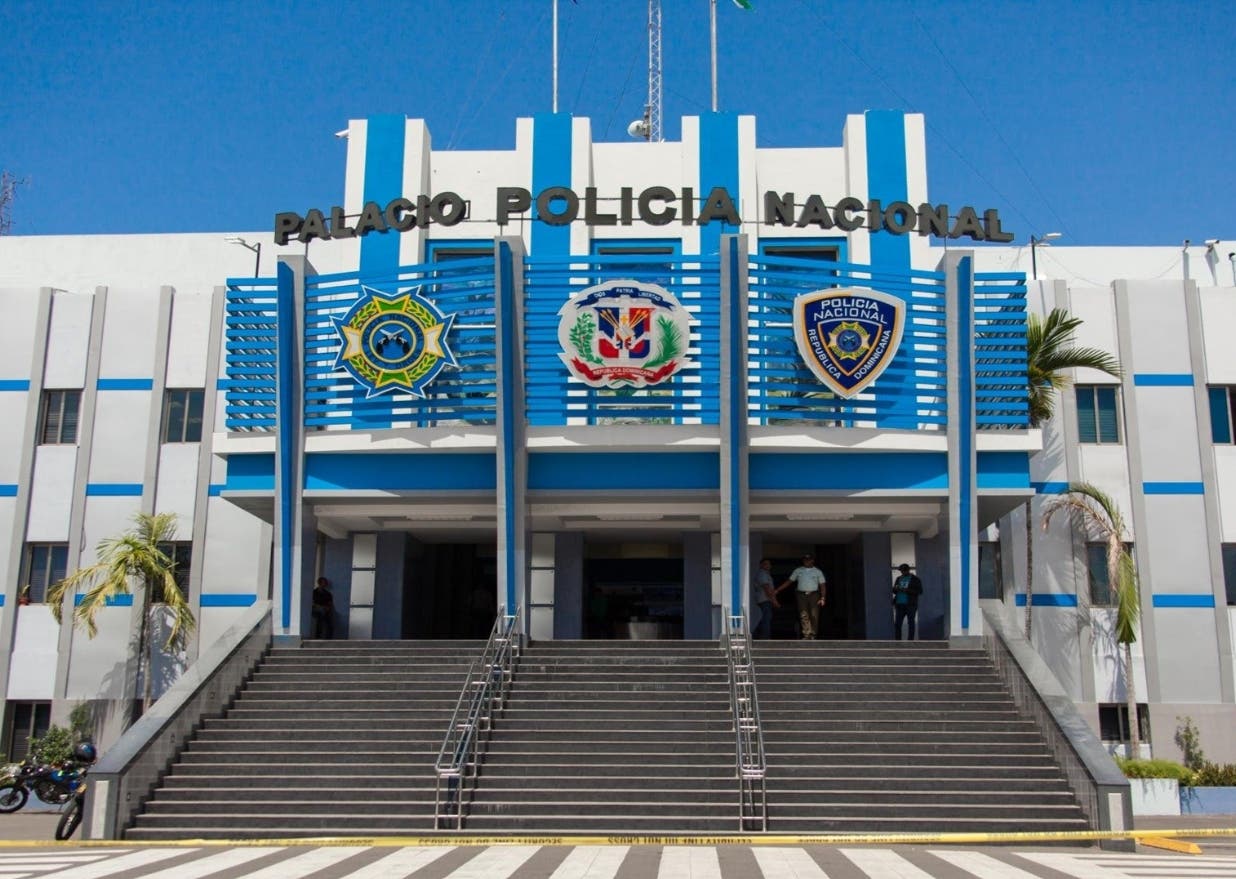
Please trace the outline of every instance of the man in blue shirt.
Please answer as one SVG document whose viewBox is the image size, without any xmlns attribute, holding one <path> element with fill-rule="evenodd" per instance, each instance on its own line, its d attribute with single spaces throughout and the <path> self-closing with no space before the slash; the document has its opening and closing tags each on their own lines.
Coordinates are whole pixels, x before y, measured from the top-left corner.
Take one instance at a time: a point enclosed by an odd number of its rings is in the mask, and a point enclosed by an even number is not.
<svg viewBox="0 0 1236 879">
<path fill-rule="evenodd" d="M 752 630 L 754 637 L 761 639 L 771 639 L 773 609 L 776 604 L 774 583 L 771 573 L 771 559 L 762 558 L 752 583 Z"/>
<path fill-rule="evenodd" d="M 892 586 L 892 600 L 894 611 L 894 640 L 901 640 L 902 621 L 907 620 L 908 640 L 914 640 L 916 636 L 916 617 L 919 597 L 923 591 L 922 581 L 916 575 L 912 574 L 910 565 L 903 563 L 898 567 L 899 573 Z"/>
</svg>

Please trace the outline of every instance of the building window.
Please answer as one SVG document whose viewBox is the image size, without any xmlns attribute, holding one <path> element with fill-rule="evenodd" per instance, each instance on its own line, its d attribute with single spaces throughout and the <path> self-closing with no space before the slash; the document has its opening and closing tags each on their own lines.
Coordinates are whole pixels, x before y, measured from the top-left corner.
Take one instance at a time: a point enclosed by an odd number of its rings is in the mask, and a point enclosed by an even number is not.
<svg viewBox="0 0 1236 879">
<path fill-rule="evenodd" d="M 65 578 L 67 571 L 68 543 L 27 543 L 23 563 L 23 572 L 20 582 L 23 588 L 28 585 L 28 589 L 25 594 L 31 603 L 43 603 L 46 598 L 47 589 L 53 584 Z"/>
<path fill-rule="evenodd" d="M 5 736 L 7 759 L 13 762 L 18 762 L 25 759 L 29 752 L 29 738 L 44 736 L 50 727 L 51 702 L 27 702 L 15 701 L 8 704 L 10 721 Z"/>
<path fill-rule="evenodd" d="M 1217 444 L 1231 444 L 1236 443 L 1236 432 L 1233 428 L 1233 415 L 1236 410 L 1236 386 L 1209 386 L 1208 391 L 1212 437 L 1212 441 Z"/>
<path fill-rule="evenodd" d="M 817 261 L 832 262 L 840 261 L 840 245 L 792 244 L 773 245 L 769 244 L 762 248 L 764 256 L 780 256 Z"/>
<path fill-rule="evenodd" d="M 1087 567 L 1090 602 L 1092 606 L 1114 606 L 1116 602 L 1108 575 L 1107 560 L 1107 544 L 1102 542 L 1088 542 L 1086 546 Z M 1126 542 L 1125 547 L 1131 558 L 1133 554 L 1133 544 Z"/>
<path fill-rule="evenodd" d="M 1236 543 L 1224 543 L 1221 547 L 1222 561 L 1226 595 L 1226 602 L 1228 606 L 1236 606 Z"/>
<path fill-rule="evenodd" d="M 174 541 L 159 544 L 159 549 L 172 559 L 175 565 L 173 577 L 182 595 L 188 598 L 189 594 L 189 580 L 192 562 L 192 541 Z M 150 600 L 154 603 L 162 603 L 166 601 L 162 583 L 155 583 Z"/>
<path fill-rule="evenodd" d="M 201 441 L 204 400 L 204 389 L 169 389 L 165 393 L 163 436 L 163 443 L 195 443 Z"/>
<path fill-rule="evenodd" d="M 1117 743 L 1130 741 L 1127 703 L 1099 704 L 1100 737 L 1105 742 Z M 1138 703 L 1137 708 L 1140 741 L 1144 743 L 1150 743 L 1150 723 L 1147 703 Z"/>
<path fill-rule="evenodd" d="M 1003 599 L 1003 589 L 1002 585 L 1000 547 L 998 542 L 990 541 L 983 541 L 978 543 L 979 599 Z"/>
<path fill-rule="evenodd" d="M 1079 437 L 1080 443 L 1103 444 L 1116 444 L 1120 443 L 1118 386 L 1112 385 L 1079 385 L 1075 387 L 1077 404 Z"/>
<path fill-rule="evenodd" d="M 43 395 L 41 411 L 39 436 L 41 444 L 73 444 L 77 442 L 79 413 L 81 397 L 81 390 L 46 390 Z"/>
</svg>

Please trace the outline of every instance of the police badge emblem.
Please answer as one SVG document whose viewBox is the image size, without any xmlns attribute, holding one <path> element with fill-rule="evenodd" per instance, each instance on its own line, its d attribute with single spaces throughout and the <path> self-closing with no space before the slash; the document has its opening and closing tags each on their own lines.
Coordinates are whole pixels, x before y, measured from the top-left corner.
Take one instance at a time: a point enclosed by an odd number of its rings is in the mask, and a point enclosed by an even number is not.
<svg viewBox="0 0 1236 879">
<path fill-rule="evenodd" d="M 334 368 L 346 370 L 359 384 L 367 389 L 367 399 L 384 393 L 401 392 L 424 398 L 424 387 L 434 380 L 445 366 L 459 367 L 446 341 L 455 315 L 444 315 L 431 301 L 410 290 L 390 294 L 362 285 L 363 295 L 342 318 L 331 319 L 342 343 Z"/>
<path fill-rule="evenodd" d="M 839 288 L 803 294 L 794 300 L 794 333 L 800 356 L 815 375 L 839 396 L 849 399 L 859 394 L 880 376 L 892 360 L 900 344 L 904 327 L 905 304 L 901 299 L 878 291 L 859 288 Z"/>
<path fill-rule="evenodd" d="M 563 349 L 560 357 L 572 375 L 590 386 L 600 388 L 641 388 L 662 383 L 691 363 L 686 356 L 690 331 L 690 316 L 674 296 L 659 285 L 620 279 L 585 289 L 564 304 L 559 311 L 559 341 Z"/>
</svg>

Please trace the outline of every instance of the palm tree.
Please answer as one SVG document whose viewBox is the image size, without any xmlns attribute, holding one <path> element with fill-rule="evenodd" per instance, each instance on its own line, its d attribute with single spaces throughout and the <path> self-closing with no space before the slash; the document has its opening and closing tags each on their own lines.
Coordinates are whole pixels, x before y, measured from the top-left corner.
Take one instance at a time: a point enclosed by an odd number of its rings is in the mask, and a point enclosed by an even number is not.
<svg viewBox="0 0 1236 879">
<path fill-rule="evenodd" d="M 1124 518 L 1113 499 L 1103 491 L 1088 483 L 1071 483 L 1063 493 L 1049 500 L 1043 512 L 1043 529 L 1047 529 L 1056 513 L 1064 513 L 1078 532 L 1106 543 L 1106 564 L 1109 583 L 1116 602 L 1116 641 L 1124 646 L 1127 707 L 1131 740 L 1131 757 L 1136 758 L 1140 751 L 1140 740 L 1131 645 L 1137 640 L 1140 612 L 1140 595 L 1136 569 L 1127 544 Z"/>
<path fill-rule="evenodd" d="M 60 623 L 65 596 L 85 591 L 73 612 L 74 625 L 84 629 L 91 639 L 97 634 L 96 615 L 107 603 L 119 596 L 131 594 L 131 583 L 135 581 L 141 588 L 139 633 L 138 638 L 139 662 L 138 671 L 143 681 L 143 714 L 152 702 L 152 679 L 149 640 L 149 609 L 156 596 L 171 612 L 172 621 L 163 650 L 179 651 L 195 627 L 195 620 L 187 598 L 175 580 L 175 562 L 163 548 L 176 537 L 176 515 L 172 513 L 151 514 L 139 513 L 133 517 L 133 527 L 117 537 L 101 540 L 97 546 L 95 564 L 79 569 L 49 588 L 47 601 L 56 620 Z"/>
<path fill-rule="evenodd" d="M 1070 381 L 1065 371 L 1078 368 L 1095 369 L 1117 378 L 1122 377 L 1122 370 L 1116 357 L 1096 348 L 1079 348 L 1074 345 L 1074 333 L 1083 322 L 1063 309 L 1053 308 L 1043 319 L 1031 312 L 1027 322 L 1027 383 L 1030 425 L 1037 428 L 1053 417 L 1057 391 L 1066 387 Z M 1032 640 L 1033 550 L 1032 497 L 1025 500 L 1026 540 L 1026 600 L 1025 637 Z"/>
</svg>

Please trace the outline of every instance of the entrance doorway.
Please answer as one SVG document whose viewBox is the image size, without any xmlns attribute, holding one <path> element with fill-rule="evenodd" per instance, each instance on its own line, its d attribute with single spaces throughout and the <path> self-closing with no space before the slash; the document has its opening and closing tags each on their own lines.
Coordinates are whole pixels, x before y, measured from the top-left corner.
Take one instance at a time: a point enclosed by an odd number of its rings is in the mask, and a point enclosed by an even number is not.
<svg viewBox="0 0 1236 879">
<path fill-rule="evenodd" d="M 428 543 L 420 542 L 406 560 L 404 574 L 403 637 L 417 639 L 484 639 L 489 636 L 497 613 L 497 569 L 496 552 L 494 544 L 460 543 Z"/>
<path fill-rule="evenodd" d="M 765 540 L 763 555 L 771 559 L 774 585 L 780 586 L 800 564 L 802 553 L 813 552 L 816 565 L 827 578 L 827 603 L 820 613 L 818 638 L 830 640 L 862 639 L 866 637 L 863 556 L 861 541 L 857 540 L 842 544 L 775 543 Z M 771 636 L 775 639 L 799 639 L 800 631 L 796 601 L 793 592 L 796 587 L 792 584 L 777 597 L 781 606 L 774 611 Z"/>
<path fill-rule="evenodd" d="M 608 639 L 681 639 L 683 635 L 684 607 L 684 563 L 681 546 L 670 544 L 609 544 L 589 543 L 586 548 L 583 570 L 583 630 L 585 638 Z"/>
</svg>

